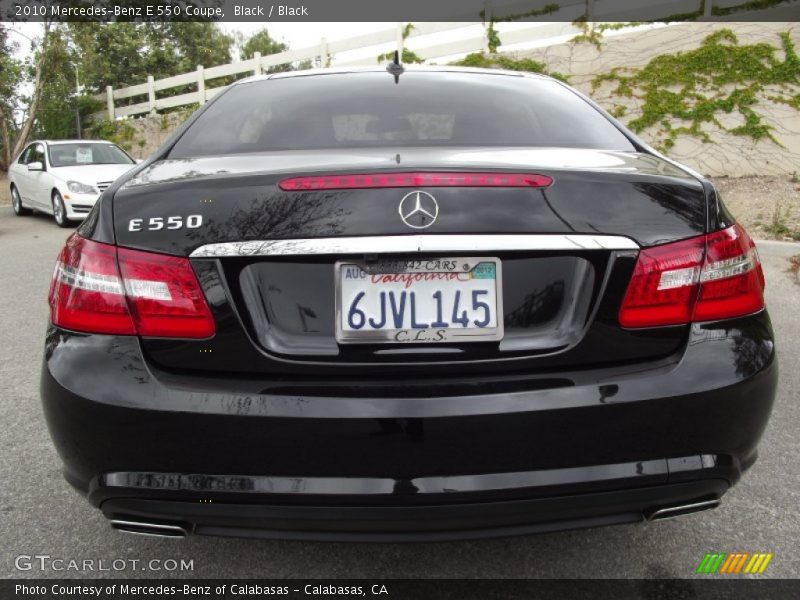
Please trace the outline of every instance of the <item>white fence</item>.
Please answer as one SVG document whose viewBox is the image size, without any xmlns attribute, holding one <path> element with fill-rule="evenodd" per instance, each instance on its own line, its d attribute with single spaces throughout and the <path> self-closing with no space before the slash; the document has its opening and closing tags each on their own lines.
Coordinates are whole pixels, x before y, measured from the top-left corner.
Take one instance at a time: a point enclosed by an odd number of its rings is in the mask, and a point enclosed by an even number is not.
<svg viewBox="0 0 800 600">
<path fill-rule="evenodd" d="M 415 25 L 407 39 L 403 39 L 404 24 L 399 23 L 393 28 L 353 37 L 329 42 L 323 37 L 317 46 L 289 50 L 265 56 L 255 53 L 253 59 L 206 68 L 199 65 L 195 71 L 157 80 L 150 75 L 146 83 L 118 89 L 107 86 L 106 93 L 96 97 L 106 102 L 108 119 L 154 112 L 165 109 L 197 103 L 202 104 L 224 88 L 220 87 L 208 88 L 205 82 L 218 78 L 247 73 L 257 75 L 279 65 L 309 60 L 316 66 L 325 66 L 332 64 L 339 66 L 350 66 L 356 64 L 377 64 L 377 56 L 385 50 L 377 50 L 372 57 L 346 61 L 336 61 L 337 54 L 390 44 L 401 52 L 405 43 L 416 37 L 469 27 L 477 23 L 424 23 Z M 439 56 L 477 51 L 483 48 L 485 36 L 481 34 L 446 44 L 433 45 L 427 48 L 414 49 L 422 58 L 429 59 Z M 156 92 L 194 84 L 196 91 L 162 98 L 156 98 Z M 146 95 L 148 100 L 124 106 L 116 106 L 117 101 Z"/>
<path fill-rule="evenodd" d="M 258 75 L 275 66 L 309 60 L 316 66 L 338 66 L 375 65 L 379 54 L 397 49 L 401 54 L 405 45 L 427 63 L 487 49 L 485 24 L 472 22 L 414 23 L 409 35 L 403 39 L 404 23 L 397 23 L 394 27 L 345 39 L 329 41 L 323 37 L 318 45 L 264 56 L 257 53 L 249 60 L 205 68 L 199 65 L 195 71 L 157 80 L 149 75 L 147 82 L 119 89 L 108 88 L 97 99 L 106 102 L 107 112 L 94 114 L 92 118 L 117 118 L 151 113 L 175 107 L 205 103 L 224 87 L 207 87 L 205 82 L 224 77 L 246 74 Z M 564 42 L 582 31 L 571 22 L 585 15 L 596 21 L 627 21 L 633 16 L 629 0 L 542 0 L 541 5 L 559 4 L 559 9 L 546 18 L 559 19 L 558 23 L 534 21 L 496 24 L 502 39 L 501 52 L 515 49 L 520 44 L 540 46 Z M 709 15 L 713 6 L 726 7 L 743 5 L 745 0 L 691 0 L 649 0 L 657 6 L 662 17 L 696 11 L 702 6 Z M 500 7 L 499 0 L 487 4 L 487 13 L 498 19 L 531 10 L 537 3 L 515 1 Z M 156 92 L 193 85 L 195 90 L 187 93 L 159 98 Z M 354 51 L 361 51 L 359 58 L 347 58 Z M 148 99 L 132 104 L 128 103 L 136 97 Z M 117 106 L 123 99 L 128 101 Z"/>
</svg>

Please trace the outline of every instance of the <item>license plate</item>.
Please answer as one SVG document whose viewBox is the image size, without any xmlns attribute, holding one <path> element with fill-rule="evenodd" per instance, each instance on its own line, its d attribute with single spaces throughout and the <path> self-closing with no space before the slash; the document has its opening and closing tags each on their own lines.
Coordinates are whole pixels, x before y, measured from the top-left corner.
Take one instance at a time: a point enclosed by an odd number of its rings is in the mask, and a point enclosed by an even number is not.
<svg viewBox="0 0 800 600">
<path fill-rule="evenodd" d="M 418 260 L 383 260 L 370 262 L 348 261 L 337 262 L 335 266 L 336 288 L 336 340 L 341 343 L 454 343 L 499 341 L 503 336 L 501 261 L 496 258 L 437 258 Z"/>
</svg>

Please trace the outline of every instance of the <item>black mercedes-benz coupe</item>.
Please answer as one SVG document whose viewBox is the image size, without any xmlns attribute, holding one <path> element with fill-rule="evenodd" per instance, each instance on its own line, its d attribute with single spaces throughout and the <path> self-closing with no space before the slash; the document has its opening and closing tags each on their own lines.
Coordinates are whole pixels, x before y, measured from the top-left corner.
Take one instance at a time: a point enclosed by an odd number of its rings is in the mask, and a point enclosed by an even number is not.
<svg viewBox="0 0 800 600">
<path fill-rule="evenodd" d="M 275 73 L 235 83 L 206 104 L 154 155 L 109 187 L 58 257 L 49 298 L 51 313 L 40 385 L 46 417 L 70 482 L 120 530 L 178 537 L 189 533 L 302 539 L 415 540 L 496 536 L 658 519 L 712 508 L 755 460 L 776 390 L 777 368 L 771 324 L 763 302 L 764 278 L 754 243 L 726 210 L 710 180 L 658 154 L 582 95 L 561 82 L 531 74 L 446 68 L 401 68 Z"/>
</svg>

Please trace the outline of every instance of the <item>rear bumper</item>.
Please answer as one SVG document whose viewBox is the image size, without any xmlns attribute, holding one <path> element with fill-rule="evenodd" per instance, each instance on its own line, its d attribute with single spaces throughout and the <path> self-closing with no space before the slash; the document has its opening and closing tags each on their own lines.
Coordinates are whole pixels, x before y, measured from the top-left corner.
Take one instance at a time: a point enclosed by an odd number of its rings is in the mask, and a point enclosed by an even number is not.
<svg viewBox="0 0 800 600">
<path fill-rule="evenodd" d="M 720 497 L 755 460 L 757 445 L 769 417 L 778 378 L 769 318 L 763 313 L 734 321 L 693 326 L 684 353 L 672 362 L 558 375 L 559 386 L 549 387 L 553 375 L 532 376 L 530 389 L 475 380 L 459 395 L 436 395 L 437 382 L 432 380 L 430 398 L 339 397 L 266 394 L 264 381 L 160 373 L 149 367 L 135 338 L 74 334 L 50 328 L 42 377 L 42 397 L 50 431 L 65 464 L 65 476 L 110 518 L 133 518 L 182 523 L 197 533 L 316 539 L 448 539 L 509 534 L 638 521 L 658 507 Z"/>
<path fill-rule="evenodd" d="M 169 524 L 180 527 L 188 534 L 303 540 L 407 542 L 492 538 L 639 522 L 650 517 L 657 508 L 719 499 L 729 487 L 724 479 L 708 479 L 700 481 L 606 492 L 599 492 L 531 499 L 413 506 L 315 506 L 268 504 L 226 504 L 135 498 L 116 498 L 105 501 L 101 508 L 106 517 L 113 522 Z"/>
</svg>

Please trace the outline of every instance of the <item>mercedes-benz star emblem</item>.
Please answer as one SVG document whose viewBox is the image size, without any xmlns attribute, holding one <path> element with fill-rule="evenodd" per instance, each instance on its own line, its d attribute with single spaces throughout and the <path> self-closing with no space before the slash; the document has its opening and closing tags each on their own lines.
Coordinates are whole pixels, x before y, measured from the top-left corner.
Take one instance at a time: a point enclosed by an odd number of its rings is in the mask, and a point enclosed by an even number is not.
<svg viewBox="0 0 800 600">
<path fill-rule="evenodd" d="M 431 226 L 437 219 L 439 210 L 438 203 L 432 195 L 423 191 L 414 191 L 405 195 L 400 202 L 398 211 L 403 222 L 411 228 L 419 229 L 423 229 Z"/>
</svg>

